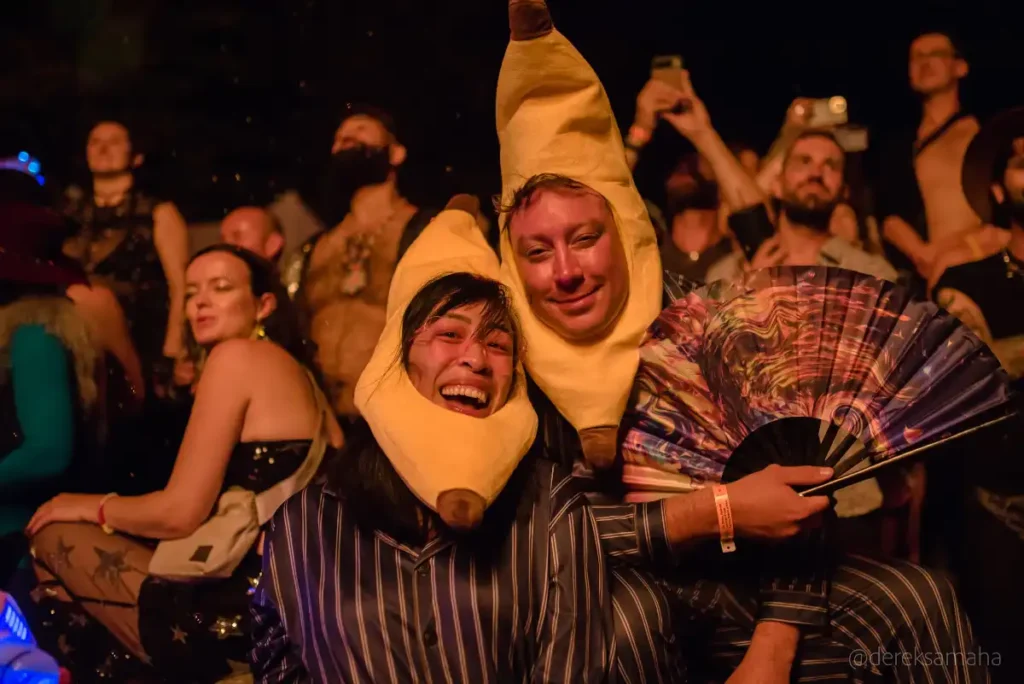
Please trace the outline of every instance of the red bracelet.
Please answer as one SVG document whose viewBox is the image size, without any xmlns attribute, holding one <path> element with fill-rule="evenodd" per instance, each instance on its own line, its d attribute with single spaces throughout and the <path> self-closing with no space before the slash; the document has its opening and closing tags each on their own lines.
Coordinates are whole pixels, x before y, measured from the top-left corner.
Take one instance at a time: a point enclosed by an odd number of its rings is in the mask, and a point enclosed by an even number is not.
<svg viewBox="0 0 1024 684">
<path fill-rule="evenodd" d="M 712 489 L 715 501 L 716 511 L 720 532 L 720 542 L 723 553 L 730 553 L 736 551 L 736 546 L 734 540 L 734 523 L 728 493 L 725 485 L 714 485 Z"/>
<path fill-rule="evenodd" d="M 116 493 L 110 493 L 101 498 L 98 506 L 97 515 L 97 521 L 98 523 L 106 534 L 113 534 L 114 532 L 113 528 L 106 524 L 106 521 L 104 511 L 104 506 L 107 501 L 112 498 L 118 496 Z"/>
<path fill-rule="evenodd" d="M 651 131 L 636 124 L 633 124 L 630 128 L 627 135 L 627 142 L 630 146 L 637 147 L 641 147 L 647 144 L 651 137 Z"/>
</svg>

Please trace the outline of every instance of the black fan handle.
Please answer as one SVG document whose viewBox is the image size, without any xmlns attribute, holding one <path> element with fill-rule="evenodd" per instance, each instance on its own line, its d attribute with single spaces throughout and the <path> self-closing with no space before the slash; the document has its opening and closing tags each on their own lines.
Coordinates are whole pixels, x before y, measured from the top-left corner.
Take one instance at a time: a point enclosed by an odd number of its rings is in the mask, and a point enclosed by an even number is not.
<svg viewBox="0 0 1024 684">
<path fill-rule="evenodd" d="M 923 454 L 937 447 L 994 426 L 1017 416 L 1018 412 L 1014 411 L 984 423 L 928 444 L 892 456 L 880 462 L 857 471 L 833 479 L 822 484 L 805 489 L 798 493 L 802 496 L 830 495 L 836 491 L 843 488 L 871 478 L 879 472 Z"/>
</svg>

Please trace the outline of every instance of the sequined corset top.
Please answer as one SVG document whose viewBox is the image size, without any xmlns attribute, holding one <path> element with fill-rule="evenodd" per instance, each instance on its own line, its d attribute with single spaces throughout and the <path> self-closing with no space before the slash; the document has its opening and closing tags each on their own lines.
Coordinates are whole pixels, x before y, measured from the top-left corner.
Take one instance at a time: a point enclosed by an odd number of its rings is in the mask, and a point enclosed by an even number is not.
<svg viewBox="0 0 1024 684">
<path fill-rule="evenodd" d="M 243 442 L 236 445 L 226 471 L 223 486 L 224 490 L 236 486 L 258 493 L 270 488 L 296 471 L 303 462 L 311 445 L 311 440 L 289 440 L 285 441 L 261 441 Z"/>
</svg>

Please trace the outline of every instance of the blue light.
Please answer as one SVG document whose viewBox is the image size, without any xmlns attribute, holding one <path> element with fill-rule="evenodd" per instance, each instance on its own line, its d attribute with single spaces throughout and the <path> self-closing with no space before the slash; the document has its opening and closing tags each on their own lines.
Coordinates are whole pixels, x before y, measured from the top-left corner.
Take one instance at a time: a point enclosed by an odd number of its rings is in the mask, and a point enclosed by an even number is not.
<svg viewBox="0 0 1024 684">
<path fill-rule="evenodd" d="M 35 177 L 40 186 L 44 186 L 45 184 L 45 180 L 44 176 L 40 175 L 35 176 Z"/>
<path fill-rule="evenodd" d="M 40 170 L 40 165 L 37 161 L 33 161 L 28 164 L 27 168 L 30 174 L 37 174 Z"/>
<path fill-rule="evenodd" d="M 30 160 L 30 156 L 26 151 L 20 151 L 17 157 L 20 163 L 25 163 Z"/>
</svg>

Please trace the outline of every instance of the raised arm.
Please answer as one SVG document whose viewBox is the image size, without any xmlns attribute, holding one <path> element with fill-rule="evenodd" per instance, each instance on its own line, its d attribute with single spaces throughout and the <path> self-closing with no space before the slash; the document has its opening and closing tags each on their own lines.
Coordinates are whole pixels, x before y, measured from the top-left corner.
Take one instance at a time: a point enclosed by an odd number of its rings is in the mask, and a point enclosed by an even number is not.
<svg viewBox="0 0 1024 684">
<path fill-rule="evenodd" d="M 728 147 L 713 126 L 706 108 L 693 89 L 688 73 L 684 71 L 677 100 L 684 105 L 684 111 L 680 113 L 665 112 L 661 116 L 692 143 L 701 155 L 707 159 L 715 174 L 723 200 L 730 212 L 736 211 L 767 202 L 766 195 Z"/>
</svg>

